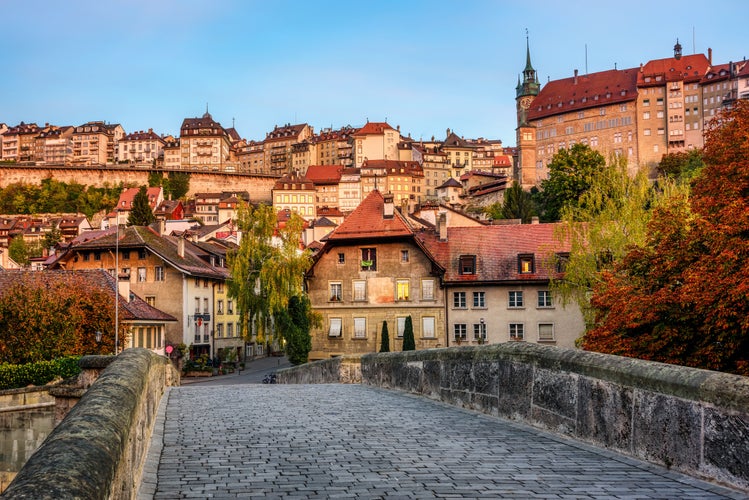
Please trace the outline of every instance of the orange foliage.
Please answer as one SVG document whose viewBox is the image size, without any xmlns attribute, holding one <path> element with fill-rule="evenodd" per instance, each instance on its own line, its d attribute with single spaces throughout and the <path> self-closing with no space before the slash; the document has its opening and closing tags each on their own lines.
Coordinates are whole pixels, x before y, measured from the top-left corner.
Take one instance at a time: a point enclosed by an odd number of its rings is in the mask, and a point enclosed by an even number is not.
<svg viewBox="0 0 749 500">
<path fill-rule="evenodd" d="M 591 303 L 598 311 L 596 327 L 587 333 L 583 343 L 584 349 L 749 375 L 749 103 L 741 101 L 707 132 L 704 156 L 706 166 L 694 182 L 690 207 L 676 201 L 655 211 L 649 227 L 650 235 L 645 247 L 632 250 L 595 291 Z"/>
</svg>

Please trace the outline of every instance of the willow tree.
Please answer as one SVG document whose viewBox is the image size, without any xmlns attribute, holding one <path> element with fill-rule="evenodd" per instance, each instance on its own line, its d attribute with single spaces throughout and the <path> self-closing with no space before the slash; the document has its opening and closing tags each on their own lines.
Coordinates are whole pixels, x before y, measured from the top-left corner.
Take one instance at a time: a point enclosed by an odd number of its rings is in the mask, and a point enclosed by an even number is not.
<svg viewBox="0 0 749 500">
<path fill-rule="evenodd" d="M 604 167 L 589 177 L 589 186 L 580 196 L 576 204 L 562 208 L 562 224 L 558 236 L 561 240 L 570 245 L 570 253 L 564 262 L 556 262 L 556 267 L 563 267 L 565 272 L 562 278 L 552 282 L 552 289 L 561 295 L 565 303 L 573 299 L 580 307 L 588 326 L 592 325 L 595 313 L 590 306 L 591 291 L 603 280 L 603 272 L 609 270 L 626 255 L 631 248 L 645 244 L 648 232 L 647 226 L 654 208 L 673 196 L 688 196 L 688 186 L 664 179 L 655 190 L 644 172 L 640 171 L 633 177 L 628 174 L 626 159 L 611 157 Z"/>
<path fill-rule="evenodd" d="M 301 234 L 304 222 L 296 213 L 282 226 L 278 227 L 276 214 L 271 206 L 263 205 L 256 207 L 243 204 L 239 207 L 236 223 L 241 235 L 239 248 L 228 255 L 231 278 L 228 289 L 230 296 L 236 299 L 243 337 L 249 341 L 255 335 L 257 343 L 277 342 L 281 333 L 273 328 L 281 314 L 286 314 L 290 297 L 303 295 L 303 275 L 312 262 L 308 252 L 300 249 Z"/>
</svg>

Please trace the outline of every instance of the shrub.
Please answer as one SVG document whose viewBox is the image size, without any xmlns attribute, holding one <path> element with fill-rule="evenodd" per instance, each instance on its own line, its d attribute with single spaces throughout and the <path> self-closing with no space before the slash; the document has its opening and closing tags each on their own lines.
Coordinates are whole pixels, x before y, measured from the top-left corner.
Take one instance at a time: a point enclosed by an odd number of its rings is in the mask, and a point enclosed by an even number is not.
<svg viewBox="0 0 749 500">
<path fill-rule="evenodd" d="M 6 363 L 0 364 L 0 390 L 26 387 L 30 385 L 41 386 L 59 378 L 66 379 L 78 375 L 80 368 L 78 363 L 80 356 L 72 356 L 45 361 L 41 361 L 19 365 Z"/>
</svg>

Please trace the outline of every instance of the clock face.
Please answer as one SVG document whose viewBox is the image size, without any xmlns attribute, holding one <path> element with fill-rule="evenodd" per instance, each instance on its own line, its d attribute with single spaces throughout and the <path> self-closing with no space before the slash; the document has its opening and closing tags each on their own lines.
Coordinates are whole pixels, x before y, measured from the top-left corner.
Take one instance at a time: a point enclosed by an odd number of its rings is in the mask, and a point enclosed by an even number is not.
<svg viewBox="0 0 749 500">
<path fill-rule="evenodd" d="M 525 97 L 523 97 L 520 101 L 520 106 L 524 109 L 528 109 L 530 106 L 532 99 L 531 97 L 527 96 Z"/>
</svg>

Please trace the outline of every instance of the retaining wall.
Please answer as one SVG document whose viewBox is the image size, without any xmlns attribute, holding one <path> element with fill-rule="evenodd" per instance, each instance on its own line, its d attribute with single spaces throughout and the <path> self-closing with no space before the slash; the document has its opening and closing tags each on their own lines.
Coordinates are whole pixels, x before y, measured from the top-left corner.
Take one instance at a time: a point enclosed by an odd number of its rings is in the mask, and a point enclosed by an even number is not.
<svg viewBox="0 0 749 500">
<path fill-rule="evenodd" d="M 170 361 L 143 348 L 126 349 L 107 367 L 19 472 L 15 479 L 3 494 L 1 498 L 68 499 L 76 498 L 97 499 L 124 499 L 135 498 L 140 481 L 142 468 L 158 406 L 166 386 L 179 380 Z"/>
<path fill-rule="evenodd" d="M 357 355 L 349 355 L 347 356 L 337 357 L 316 361 L 302 365 L 288 368 L 280 370 L 276 373 L 277 377 L 277 383 L 296 384 L 352 383 L 362 383 L 361 364 L 361 356 Z"/>
<path fill-rule="evenodd" d="M 415 393 L 453 405 L 524 423 L 588 443 L 665 466 L 693 476 L 749 491 L 749 378 L 727 374 L 595 353 L 526 343 L 502 344 L 365 355 L 361 356 L 361 379 L 363 384 Z M 287 382 L 289 375 L 281 372 L 277 379 Z M 302 374 L 294 374 L 295 379 L 304 380 Z M 309 378 L 310 383 L 321 377 L 316 375 Z"/>
</svg>

